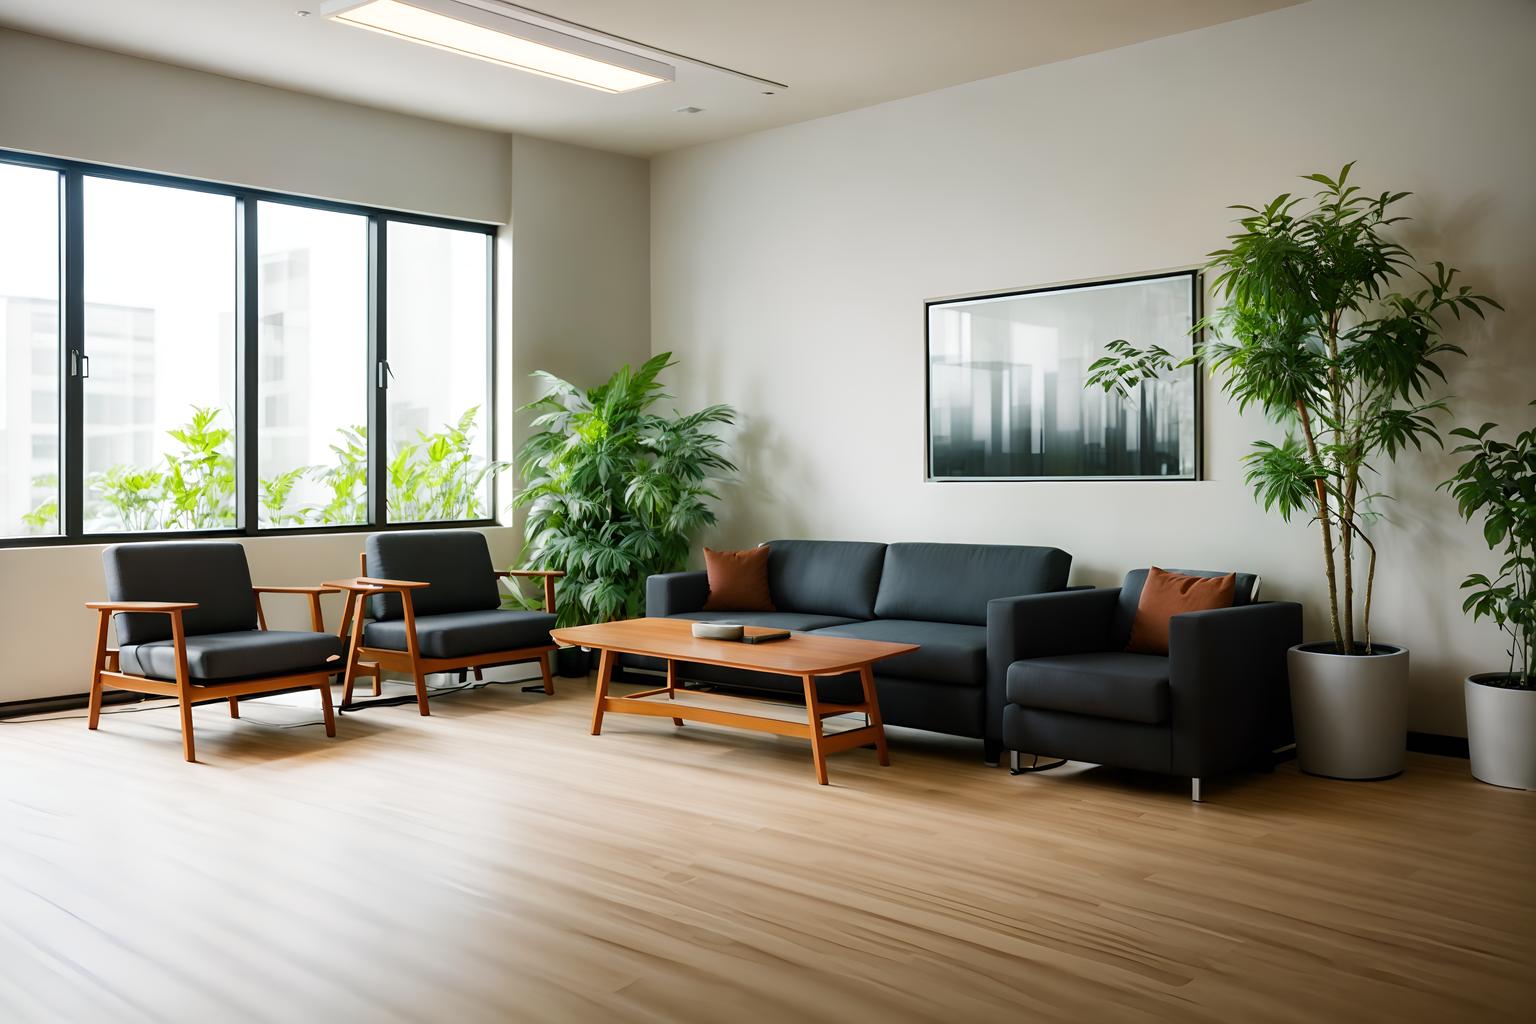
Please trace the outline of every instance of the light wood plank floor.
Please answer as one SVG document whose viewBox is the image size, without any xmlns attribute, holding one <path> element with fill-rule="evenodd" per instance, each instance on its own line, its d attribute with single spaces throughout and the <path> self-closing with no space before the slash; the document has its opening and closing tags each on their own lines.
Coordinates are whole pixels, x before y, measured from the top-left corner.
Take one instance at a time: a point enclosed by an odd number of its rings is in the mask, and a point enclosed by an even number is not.
<svg viewBox="0 0 1536 1024">
<path fill-rule="evenodd" d="M 331 742 L 317 728 L 276 728 L 319 718 L 304 705 L 248 702 L 243 723 L 210 706 L 196 711 L 200 765 L 182 764 L 173 709 L 109 716 L 93 736 L 79 720 L 0 724 L 0 1021 L 70 1021 L 1070 1021 L 1529 1021 L 1536 994 L 1536 796 L 1475 784 L 1463 761 L 1415 756 L 1406 775 L 1385 783 L 1342 784 L 1280 771 L 1210 784 L 1206 805 L 1191 805 L 1185 784 L 1085 766 L 1020 779 L 981 766 L 976 746 L 896 731 L 888 770 L 862 749 L 832 759 L 830 787 L 816 787 L 805 743 L 758 734 L 613 716 L 599 738 L 587 736 L 591 684 L 561 679 L 554 699 L 499 686 L 435 699 L 429 720 L 406 706 L 347 714 Z"/>
</svg>

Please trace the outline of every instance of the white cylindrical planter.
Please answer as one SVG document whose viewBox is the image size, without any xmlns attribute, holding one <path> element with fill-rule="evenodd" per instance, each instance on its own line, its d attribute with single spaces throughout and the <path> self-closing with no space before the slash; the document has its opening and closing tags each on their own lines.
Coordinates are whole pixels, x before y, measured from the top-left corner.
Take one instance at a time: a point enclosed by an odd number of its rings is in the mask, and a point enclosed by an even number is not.
<svg viewBox="0 0 1536 1024">
<path fill-rule="evenodd" d="M 1485 673 L 1468 677 L 1464 684 L 1471 771 L 1475 778 L 1497 786 L 1530 790 L 1536 789 L 1536 689 L 1514 689 L 1486 684 L 1486 680 L 1508 678 L 1500 673 Z"/>
<path fill-rule="evenodd" d="M 1309 774 L 1352 780 L 1383 779 L 1400 773 L 1405 767 L 1409 654 L 1408 649 L 1375 643 L 1373 655 L 1338 655 L 1330 643 L 1297 645 L 1288 651 L 1288 667 L 1299 767 Z"/>
</svg>

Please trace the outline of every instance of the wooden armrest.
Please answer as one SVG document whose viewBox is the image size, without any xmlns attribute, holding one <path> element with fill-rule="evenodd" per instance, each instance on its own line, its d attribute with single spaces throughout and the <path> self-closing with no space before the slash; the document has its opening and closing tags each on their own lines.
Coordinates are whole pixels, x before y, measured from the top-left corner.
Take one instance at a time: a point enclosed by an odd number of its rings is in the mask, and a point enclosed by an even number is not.
<svg viewBox="0 0 1536 1024">
<path fill-rule="evenodd" d="M 160 613 L 168 614 L 198 607 L 198 603 L 171 602 L 125 601 L 113 602 L 86 602 L 87 609 L 117 612 Z"/>
<path fill-rule="evenodd" d="M 380 592 L 395 591 L 400 592 L 428 587 L 430 584 L 423 582 L 395 580 L 366 577 L 357 577 L 343 580 L 324 581 L 323 586 L 330 589 L 357 592 Z"/>
<path fill-rule="evenodd" d="M 253 591 L 258 594 L 266 593 L 287 594 L 312 594 L 316 595 L 335 592 L 335 588 L 326 586 L 253 586 Z"/>
<path fill-rule="evenodd" d="M 533 577 L 560 578 L 566 575 L 565 571 L 551 570 L 511 570 L 507 571 L 497 571 L 495 575 L 502 578 L 515 577 Z"/>
</svg>

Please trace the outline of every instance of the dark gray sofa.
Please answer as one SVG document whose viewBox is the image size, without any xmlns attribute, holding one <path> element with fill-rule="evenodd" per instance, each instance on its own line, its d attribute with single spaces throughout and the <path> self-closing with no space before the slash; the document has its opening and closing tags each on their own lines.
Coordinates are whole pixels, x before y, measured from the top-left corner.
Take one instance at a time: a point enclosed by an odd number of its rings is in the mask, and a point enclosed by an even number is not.
<svg viewBox="0 0 1536 1024">
<path fill-rule="evenodd" d="M 769 586 L 776 612 L 702 611 L 709 592 L 706 574 L 700 571 L 655 575 L 647 583 L 647 616 L 736 622 L 830 635 L 918 643 L 919 651 L 878 663 L 874 672 L 885 723 L 983 740 L 986 762 L 996 763 L 1002 748 L 1001 713 L 1007 666 L 1022 656 L 1012 602 L 1066 588 L 1072 556 L 1056 548 L 994 545 L 781 540 L 769 542 Z M 714 666 L 690 664 L 678 667 L 683 679 L 725 687 L 793 695 L 801 690 L 798 680 Z M 818 692 L 827 702 L 857 703 L 860 689 L 856 674 L 821 679 Z M 654 670 L 661 667 L 655 660 L 629 658 L 625 666 Z"/>
</svg>

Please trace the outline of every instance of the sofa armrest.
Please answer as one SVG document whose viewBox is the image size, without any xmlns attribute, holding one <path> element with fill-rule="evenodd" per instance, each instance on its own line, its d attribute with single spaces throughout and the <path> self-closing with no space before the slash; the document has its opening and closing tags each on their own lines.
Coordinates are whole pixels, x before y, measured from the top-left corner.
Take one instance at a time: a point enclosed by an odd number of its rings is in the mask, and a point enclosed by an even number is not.
<svg viewBox="0 0 1536 1024">
<path fill-rule="evenodd" d="M 1287 649 L 1302 642 L 1302 607 L 1294 602 L 1270 602 L 1176 615 L 1170 619 L 1170 710 L 1173 734 L 1172 755 L 1174 773 L 1196 777 L 1225 771 L 1253 761 L 1291 740 L 1291 722 L 1287 668 Z"/>
<path fill-rule="evenodd" d="M 984 732 L 989 748 L 1000 745 L 1007 670 L 1012 662 L 1025 658 L 1105 650 L 1108 644 L 1114 613 L 1119 597 L 1119 588 L 1094 589 L 1090 588 L 994 599 L 987 603 L 987 690 Z"/>
<path fill-rule="evenodd" d="M 646 616 L 651 617 L 660 617 L 701 610 L 708 597 L 709 591 L 707 572 L 702 571 L 682 572 L 650 575 L 646 583 Z"/>
</svg>

